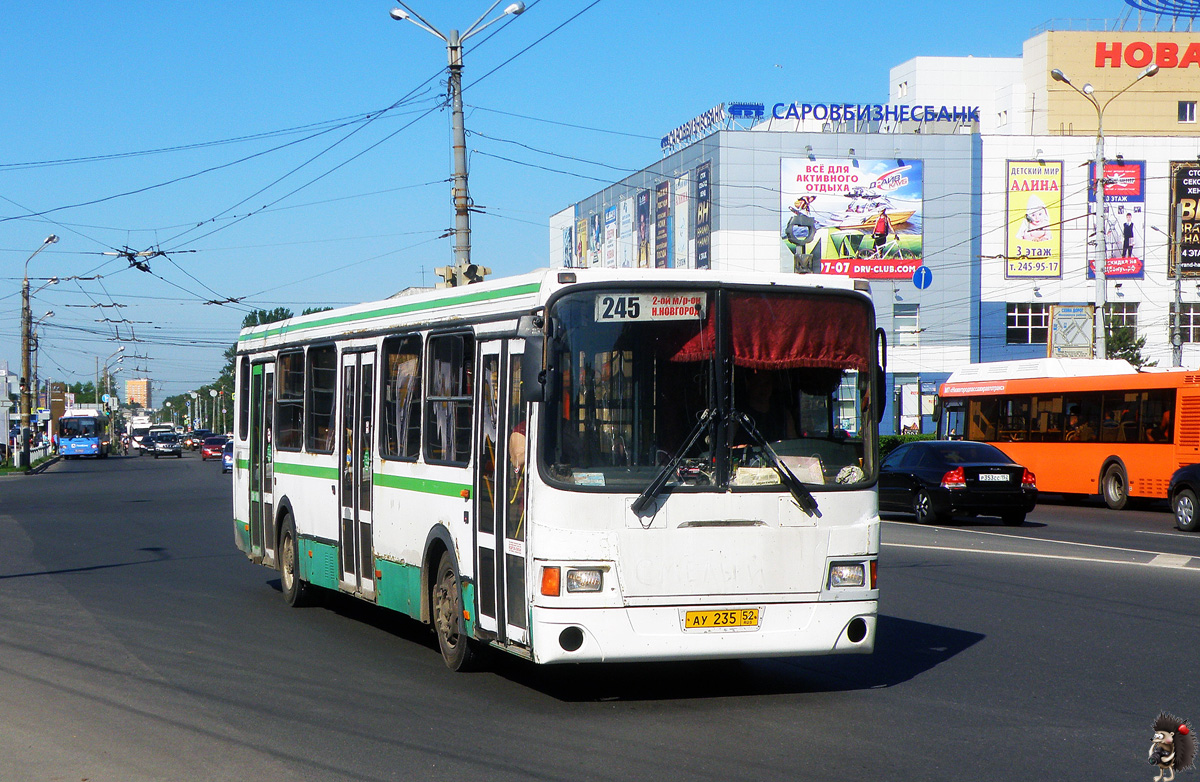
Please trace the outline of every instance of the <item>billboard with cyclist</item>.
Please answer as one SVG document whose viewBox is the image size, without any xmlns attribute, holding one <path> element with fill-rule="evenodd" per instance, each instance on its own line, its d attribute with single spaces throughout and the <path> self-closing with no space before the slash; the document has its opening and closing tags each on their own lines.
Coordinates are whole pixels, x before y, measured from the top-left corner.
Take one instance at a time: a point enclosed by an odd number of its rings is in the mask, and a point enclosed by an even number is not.
<svg viewBox="0 0 1200 782">
<path fill-rule="evenodd" d="M 817 272 L 872 279 L 908 279 L 922 264 L 923 161 L 906 159 L 810 158 L 781 159 L 780 181 L 781 203 L 781 257 L 799 273 Z"/>
</svg>

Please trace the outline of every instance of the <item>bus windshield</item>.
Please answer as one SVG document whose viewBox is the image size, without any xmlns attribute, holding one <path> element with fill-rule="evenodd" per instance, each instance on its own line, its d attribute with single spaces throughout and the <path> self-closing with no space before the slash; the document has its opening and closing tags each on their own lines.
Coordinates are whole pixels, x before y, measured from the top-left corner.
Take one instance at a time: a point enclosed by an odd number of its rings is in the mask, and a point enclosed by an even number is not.
<svg viewBox="0 0 1200 782">
<path fill-rule="evenodd" d="M 683 291 L 582 291 L 565 295 L 552 306 L 550 362 L 556 377 L 555 399 L 549 404 L 542 446 L 547 478 L 558 484 L 641 492 L 667 464 L 676 463 L 665 485 L 715 490 L 731 487 L 771 486 L 779 490 L 781 481 L 775 465 L 781 462 L 803 485 L 858 487 L 873 480 L 875 429 L 870 406 L 872 312 L 865 298 L 825 294 L 714 288 Z"/>
<path fill-rule="evenodd" d="M 96 437 L 98 433 L 97 420 L 92 417 L 69 418 L 65 417 L 60 419 L 59 436 L 65 438 Z"/>
</svg>

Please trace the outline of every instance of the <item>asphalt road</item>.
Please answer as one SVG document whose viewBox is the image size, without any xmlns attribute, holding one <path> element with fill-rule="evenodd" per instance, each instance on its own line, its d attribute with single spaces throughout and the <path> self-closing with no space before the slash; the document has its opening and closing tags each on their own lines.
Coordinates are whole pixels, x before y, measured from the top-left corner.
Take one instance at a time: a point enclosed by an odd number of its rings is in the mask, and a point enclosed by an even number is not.
<svg viewBox="0 0 1200 782">
<path fill-rule="evenodd" d="M 1153 778 L 1146 760 L 1152 719 L 1163 707 L 1200 722 L 1200 678 L 1189 664 L 1200 634 L 1196 603 L 1200 536 L 1173 533 L 1169 513 L 1046 504 L 1014 531 L 986 518 L 926 529 L 898 518 L 884 522 L 879 633 L 875 655 L 705 663 L 538 668 L 502 657 L 488 671 L 458 675 L 444 668 L 430 633 L 417 623 L 335 595 L 315 608 L 287 609 L 275 573 L 248 562 L 234 546 L 229 507 L 230 477 L 190 452 L 182 459 L 117 458 L 59 463 L 40 476 L 0 478 L 0 780 L 656 780 L 899 779 L 904 780 Z"/>
</svg>

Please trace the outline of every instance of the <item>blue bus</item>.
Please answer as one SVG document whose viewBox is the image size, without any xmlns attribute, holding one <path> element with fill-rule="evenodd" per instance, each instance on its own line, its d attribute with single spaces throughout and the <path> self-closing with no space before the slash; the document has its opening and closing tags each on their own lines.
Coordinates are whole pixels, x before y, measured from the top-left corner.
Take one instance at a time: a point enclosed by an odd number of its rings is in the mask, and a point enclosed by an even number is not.
<svg viewBox="0 0 1200 782">
<path fill-rule="evenodd" d="M 59 454 L 68 458 L 82 456 L 90 456 L 104 458 L 108 456 L 110 441 L 110 429 L 108 416 L 100 411 L 78 409 L 70 411 L 59 419 L 58 432 L 58 444 Z"/>
</svg>

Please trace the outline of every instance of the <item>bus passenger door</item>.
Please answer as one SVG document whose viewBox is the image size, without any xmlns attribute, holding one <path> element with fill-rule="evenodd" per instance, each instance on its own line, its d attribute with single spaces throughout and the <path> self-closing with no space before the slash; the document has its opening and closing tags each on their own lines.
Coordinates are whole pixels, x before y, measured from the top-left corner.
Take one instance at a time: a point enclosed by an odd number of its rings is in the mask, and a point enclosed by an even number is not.
<svg viewBox="0 0 1200 782">
<path fill-rule="evenodd" d="M 476 575 L 479 627 L 492 633 L 503 643 L 528 644 L 528 597 L 526 593 L 525 556 L 525 501 L 526 405 L 520 402 L 519 386 L 522 340 L 479 342 L 478 402 L 476 419 L 480 422 L 476 459 Z"/>
<path fill-rule="evenodd" d="M 250 479 L 249 483 L 250 499 L 250 552 L 255 561 L 273 561 L 275 550 L 273 502 L 273 465 L 272 422 L 275 368 L 274 362 L 254 364 L 251 371 L 250 406 Z"/>
<path fill-rule="evenodd" d="M 341 513 L 339 544 L 342 588 L 371 598 L 375 595 L 372 529 L 373 447 L 373 395 L 375 360 L 375 352 L 343 353 L 341 393 L 341 431 L 339 447 L 339 490 Z"/>
</svg>

